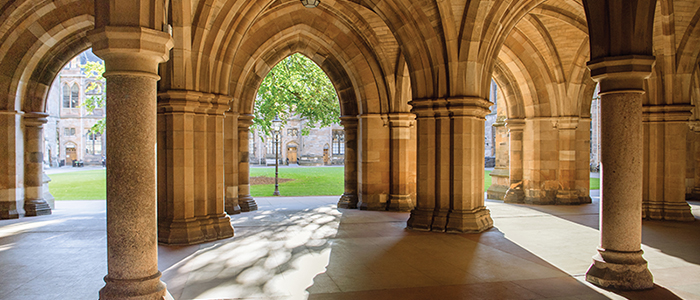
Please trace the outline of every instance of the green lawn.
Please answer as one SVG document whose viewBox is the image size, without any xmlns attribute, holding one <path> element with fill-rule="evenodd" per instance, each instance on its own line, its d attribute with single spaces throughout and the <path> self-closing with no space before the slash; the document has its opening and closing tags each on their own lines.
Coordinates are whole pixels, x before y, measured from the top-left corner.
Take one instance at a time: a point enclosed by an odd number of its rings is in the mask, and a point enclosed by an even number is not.
<svg viewBox="0 0 700 300">
<path fill-rule="evenodd" d="M 49 175 L 51 181 L 49 184 L 49 190 L 56 200 L 102 200 L 106 199 L 106 174 L 104 169 L 99 170 L 92 170 L 53 174 Z"/>
<path fill-rule="evenodd" d="M 344 190 L 343 180 L 344 176 L 344 167 L 319 167 L 315 168 L 305 167 L 303 168 L 280 168 L 280 178 L 289 178 L 295 180 L 278 184 L 282 196 L 306 196 L 341 195 Z M 49 176 L 52 180 L 49 184 L 50 191 L 57 200 L 100 200 L 106 198 L 105 170 L 91 170 L 54 174 Z M 274 190 L 273 184 L 251 186 L 251 195 L 255 197 L 271 196 Z M 261 176 L 274 177 L 274 168 L 251 168 L 250 177 Z M 600 188 L 600 178 L 590 178 L 590 186 L 591 190 Z M 484 190 L 487 190 L 491 183 L 490 171 L 485 171 Z"/>
<path fill-rule="evenodd" d="M 279 189 L 282 196 L 312 196 L 335 195 L 342 195 L 344 191 L 344 167 L 302 167 L 298 168 L 279 168 L 279 178 L 285 178 L 294 179 L 293 181 L 285 182 L 279 184 Z M 271 196 L 274 191 L 274 184 L 269 184 L 265 185 L 251 185 L 251 195 L 254 197 L 262 197 Z M 266 168 L 250 168 L 250 177 L 264 176 L 274 177 L 274 167 L 268 167 Z"/>
</svg>

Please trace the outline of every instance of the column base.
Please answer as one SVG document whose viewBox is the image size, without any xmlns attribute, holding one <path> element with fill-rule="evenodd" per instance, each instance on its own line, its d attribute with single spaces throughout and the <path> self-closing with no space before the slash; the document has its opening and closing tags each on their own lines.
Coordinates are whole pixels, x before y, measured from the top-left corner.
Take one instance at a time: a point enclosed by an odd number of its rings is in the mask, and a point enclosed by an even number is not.
<svg viewBox="0 0 700 300">
<path fill-rule="evenodd" d="M 652 273 L 647 269 L 647 263 L 642 257 L 643 251 L 633 252 L 621 252 L 599 249 L 599 254 L 593 257 L 593 263 L 586 274 L 586 280 L 591 283 L 604 288 L 611 288 L 623 290 L 641 290 L 653 288 L 654 285 Z"/>
<path fill-rule="evenodd" d="M 687 202 L 673 202 L 673 203 L 653 201 L 643 201 L 643 218 L 647 219 L 656 220 L 681 221 L 685 222 L 694 221 L 695 219 L 690 206 Z"/>
<path fill-rule="evenodd" d="M 493 221 L 490 216 L 490 211 L 483 206 L 469 211 L 451 211 L 448 216 L 448 222 L 446 231 L 452 233 L 480 233 L 493 227 Z"/>
<path fill-rule="evenodd" d="M 238 201 L 241 209 L 241 212 L 248 212 L 257 210 L 258 208 L 257 204 L 252 196 L 248 195 L 239 196 Z"/>
<path fill-rule="evenodd" d="M 447 227 L 448 219 L 448 210 L 437 210 L 433 212 L 433 220 L 431 228 L 431 231 L 438 232 L 445 232 Z"/>
<path fill-rule="evenodd" d="M 344 193 L 339 200 L 337 206 L 338 208 L 353 209 L 357 209 L 358 207 L 358 196 L 355 194 Z"/>
<path fill-rule="evenodd" d="M 578 191 L 574 190 L 558 190 L 557 193 L 555 203 L 557 205 L 576 205 L 581 204 L 581 197 L 579 197 L 579 195 Z"/>
<path fill-rule="evenodd" d="M 407 222 L 407 229 L 419 231 L 430 231 L 432 226 L 433 217 L 434 211 L 432 210 L 413 209 L 410 214 L 409 220 Z"/>
<path fill-rule="evenodd" d="M 161 272 L 158 272 L 150 277 L 139 279 L 111 279 L 108 274 L 104 279 L 107 284 L 99 291 L 99 299 L 103 300 L 118 299 L 141 300 L 172 299 L 166 288 L 166 285 L 160 280 Z"/>
<path fill-rule="evenodd" d="M 51 209 L 48 203 L 43 199 L 33 199 L 31 200 L 25 200 L 24 207 L 25 212 L 25 216 L 34 216 L 51 215 L 52 213 Z"/>
<path fill-rule="evenodd" d="M 509 190 L 508 187 L 509 186 L 493 184 L 488 188 L 487 193 L 487 199 L 500 200 L 504 200 L 507 192 Z"/>
<path fill-rule="evenodd" d="M 525 189 L 524 192 L 525 196 L 523 201 L 525 204 L 546 205 L 555 205 L 557 200 L 557 190 L 551 190 L 529 189 Z"/>
<path fill-rule="evenodd" d="M 17 209 L 17 205 L 15 201 L 11 201 L 13 202 L 0 202 L 0 219 L 18 219 L 20 215 L 18 210 Z"/>
<path fill-rule="evenodd" d="M 359 208 L 362 210 L 383 211 L 387 209 L 387 194 L 365 194 L 360 196 L 363 197 L 359 199 Z"/>
<path fill-rule="evenodd" d="M 229 238 L 234 236 L 234 229 L 231 223 L 230 217 L 227 214 L 223 213 L 220 215 L 214 215 L 209 217 L 217 233 L 217 239 L 224 239 Z"/>
<path fill-rule="evenodd" d="M 225 210 L 227 214 L 232 215 L 240 214 L 241 212 L 241 208 L 239 204 L 238 198 L 237 197 L 235 198 L 226 198 L 225 201 Z"/>
<path fill-rule="evenodd" d="M 522 189 L 518 188 L 509 188 L 506 192 L 505 196 L 504 197 L 504 202 L 507 203 L 523 203 L 524 201 L 524 193 Z"/>
<path fill-rule="evenodd" d="M 200 243 L 205 240 L 203 230 L 202 230 L 200 221 L 195 218 L 190 219 L 180 220 L 170 220 L 163 222 L 159 221 L 158 232 L 158 242 L 163 244 L 172 245 L 192 245 Z"/>
<path fill-rule="evenodd" d="M 579 202 L 582 204 L 591 204 L 592 202 L 592 198 L 589 196 L 580 196 L 579 198 Z"/>
<path fill-rule="evenodd" d="M 410 211 L 414 208 L 414 204 L 412 199 L 411 199 L 410 195 L 390 195 L 390 197 L 387 209 L 390 211 L 404 211 L 402 212 Z"/>
<path fill-rule="evenodd" d="M 214 221 L 207 216 L 203 216 L 201 217 L 197 217 L 198 222 L 199 221 L 201 230 L 203 233 L 205 242 L 206 241 L 212 241 L 217 239 L 218 237 L 217 230 L 216 232 Z"/>
</svg>

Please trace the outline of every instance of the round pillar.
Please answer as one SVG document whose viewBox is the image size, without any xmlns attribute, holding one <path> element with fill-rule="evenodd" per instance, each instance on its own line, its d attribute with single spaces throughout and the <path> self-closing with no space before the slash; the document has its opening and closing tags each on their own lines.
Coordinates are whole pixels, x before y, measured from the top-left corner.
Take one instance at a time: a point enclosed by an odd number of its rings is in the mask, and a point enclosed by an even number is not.
<svg viewBox="0 0 700 300">
<path fill-rule="evenodd" d="M 44 145 L 43 132 L 43 127 L 48 121 L 48 114 L 35 112 L 36 113 L 28 113 L 24 114 L 25 133 L 25 172 L 24 176 L 25 192 L 24 208 L 26 216 L 51 215 L 51 208 L 44 198 L 43 179 L 43 149 Z"/>
<path fill-rule="evenodd" d="M 592 78 L 600 83 L 601 109 L 601 152 L 602 156 L 600 225 L 601 241 L 598 253 L 593 259 L 593 264 L 586 273 L 586 280 L 602 287 L 632 290 L 653 288 L 653 278 L 642 255 L 641 245 L 642 215 L 643 148 L 642 117 L 643 80 L 650 74 L 654 57 L 627 56 L 625 57 L 609 57 L 589 62 Z"/>
<path fill-rule="evenodd" d="M 169 34 L 144 27 L 115 27 L 107 26 L 89 32 L 94 53 L 105 60 L 106 108 L 107 157 L 107 237 L 108 275 L 104 278 L 106 285 L 100 290 L 100 299 L 162 299 L 168 294 L 164 283 L 160 280 L 161 274 L 158 269 L 156 206 L 156 116 L 158 64 L 167 60 L 169 51 L 173 44 Z"/>
</svg>

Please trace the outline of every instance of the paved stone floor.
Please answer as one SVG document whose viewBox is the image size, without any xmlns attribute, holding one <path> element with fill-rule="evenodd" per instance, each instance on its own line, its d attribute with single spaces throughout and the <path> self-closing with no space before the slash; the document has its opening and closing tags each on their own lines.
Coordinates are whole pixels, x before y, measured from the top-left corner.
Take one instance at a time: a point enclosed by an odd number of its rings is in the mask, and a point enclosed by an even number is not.
<svg viewBox="0 0 700 300">
<path fill-rule="evenodd" d="M 337 197 L 282 198 L 257 198 L 261 210 L 232 217 L 236 232 L 235 238 L 189 247 L 160 246 L 160 269 L 174 299 L 492 299 L 700 299 L 700 221 L 688 223 L 645 221 L 643 235 L 645 255 L 657 285 L 654 289 L 640 292 L 605 291 L 584 283 L 583 278 L 598 243 L 598 202 L 581 206 L 541 206 L 513 205 L 487 199 L 487 205 L 492 211 L 495 228 L 481 234 L 451 234 L 408 231 L 404 229 L 409 214 L 336 209 Z M 101 201 L 58 201 L 54 215 L 0 221 L 0 299 L 96 299 L 106 273 L 105 202 Z M 696 219 L 700 218 L 700 203 L 692 202 Z"/>
</svg>

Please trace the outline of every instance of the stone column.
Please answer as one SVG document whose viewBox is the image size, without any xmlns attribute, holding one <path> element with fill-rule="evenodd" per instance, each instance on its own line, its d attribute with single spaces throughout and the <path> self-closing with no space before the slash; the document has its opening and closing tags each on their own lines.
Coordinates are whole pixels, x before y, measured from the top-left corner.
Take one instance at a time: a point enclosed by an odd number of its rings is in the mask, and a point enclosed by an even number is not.
<svg viewBox="0 0 700 300">
<path fill-rule="evenodd" d="M 452 126 L 451 136 L 452 140 L 451 154 L 452 164 L 452 198 L 446 231 L 463 233 L 468 232 L 481 232 L 492 227 L 493 223 L 489 211 L 484 204 L 484 135 L 485 117 L 490 111 L 491 102 L 485 99 L 469 97 L 448 99 L 448 103 L 451 116 Z"/>
<path fill-rule="evenodd" d="M 435 207 L 431 231 L 444 232 L 446 229 L 450 209 L 451 195 L 451 174 L 452 162 L 451 158 L 452 146 L 451 147 L 452 138 L 450 113 L 447 107 L 447 102 L 441 99 L 441 103 L 433 108 L 435 120 L 436 150 L 435 148 L 436 159 L 435 196 Z"/>
<path fill-rule="evenodd" d="M 491 103 L 485 99 L 466 97 L 436 100 L 415 100 L 410 102 L 417 117 L 418 144 L 417 205 L 407 223 L 409 229 L 457 232 L 481 232 L 493 226 L 489 211 L 484 206 L 483 176 L 484 154 L 483 136 L 485 116 Z"/>
<path fill-rule="evenodd" d="M 597 255 L 593 257 L 593 263 L 586 275 L 586 280 L 599 286 L 621 289 L 645 289 L 653 287 L 653 278 L 642 255 L 641 245 L 642 183 L 642 161 L 643 157 L 642 114 L 643 81 L 650 74 L 654 58 L 646 56 L 625 56 L 621 57 L 608 57 L 588 62 L 592 78 L 600 84 L 601 108 L 601 148 L 602 154 L 600 226 L 601 242 Z"/>
<path fill-rule="evenodd" d="M 249 173 L 249 128 L 253 123 L 253 115 L 240 115 L 238 121 L 238 151 L 239 155 L 238 174 L 238 201 L 242 212 L 247 212 L 257 210 L 257 204 L 250 194 Z"/>
<path fill-rule="evenodd" d="M 697 121 L 693 123 L 692 129 L 695 139 L 694 144 L 693 159 L 695 166 L 694 171 L 695 169 L 694 176 L 694 187 L 692 193 L 692 198 L 696 200 L 700 200 L 700 122 Z"/>
<path fill-rule="evenodd" d="M 341 197 L 338 203 L 338 207 L 352 209 L 358 208 L 358 168 L 357 153 L 358 149 L 357 132 L 358 122 L 356 116 L 343 116 L 341 119 L 341 124 L 344 128 L 345 139 L 344 180 L 344 193 Z"/>
<path fill-rule="evenodd" d="M 415 118 L 415 114 L 405 113 L 393 113 L 389 115 L 389 120 L 391 144 L 391 192 L 387 209 L 393 211 L 409 211 L 413 209 L 415 205 L 410 195 L 412 187 L 415 183 L 415 179 L 411 175 L 411 166 L 415 167 L 415 157 L 416 145 L 414 140 L 411 140 L 411 131 Z"/>
<path fill-rule="evenodd" d="M 194 212 L 196 219 L 200 222 L 200 227 L 203 232 L 205 241 L 215 240 L 217 236 L 216 230 L 213 223 L 209 216 L 209 197 L 211 197 L 209 191 L 210 187 L 209 182 L 210 179 L 208 175 L 209 169 L 214 167 L 208 160 L 208 150 L 209 146 L 208 139 L 208 121 L 209 117 L 208 112 L 211 108 L 211 96 L 200 94 L 199 100 L 199 104 L 195 109 L 195 113 L 193 119 L 193 133 L 194 163 L 193 167 L 194 173 Z"/>
<path fill-rule="evenodd" d="M 490 174 L 492 179 L 492 183 L 487 192 L 488 199 L 503 200 L 510 185 L 509 176 L 509 163 L 508 132 L 505 123 L 505 116 L 498 115 L 496 122 L 492 125 L 495 129 L 495 165 L 494 169 Z"/>
<path fill-rule="evenodd" d="M 100 290 L 100 299 L 161 299 L 168 294 L 164 283 L 160 280 L 161 274 L 158 269 L 156 206 L 156 144 L 157 140 L 156 119 L 158 64 L 168 59 L 168 54 L 173 45 L 170 34 L 143 27 L 115 27 L 102 25 L 89 33 L 94 53 L 105 60 L 106 96 L 106 109 L 107 157 L 107 223 L 107 233 L 108 275 L 104 278 L 106 285 Z"/>
<path fill-rule="evenodd" d="M 229 111 L 225 113 L 224 122 L 224 170 L 225 200 L 225 211 L 230 215 L 241 214 L 241 208 L 238 201 L 238 167 L 239 163 L 238 140 L 238 113 Z"/>
<path fill-rule="evenodd" d="M 575 186 L 578 191 L 579 199 L 579 204 L 589 204 L 593 202 L 590 196 L 590 180 L 591 134 L 591 118 L 579 118 L 579 123 L 578 128 L 576 131 L 576 160 L 575 164 L 576 166 L 576 179 Z"/>
<path fill-rule="evenodd" d="M 185 245 L 196 244 L 204 241 L 204 234 L 200 222 L 195 215 L 194 188 L 194 117 L 201 93 L 190 91 L 173 91 L 159 93 L 158 111 L 158 239 L 161 243 L 173 245 Z"/>
<path fill-rule="evenodd" d="M 359 130 L 359 138 L 358 157 L 360 170 L 358 172 L 359 178 L 358 205 L 361 210 L 386 210 L 388 198 L 390 191 L 390 149 L 389 128 L 388 128 L 385 115 L 377 114 L 367 114 L 358 116 Z"/>
<path fill-rule="evenodd" d="M 24 162 L 23 142 L 21 128 L 21 121 L 22 113 L 13 111 L 0 111 L 0 141 L 3 145 L 0 149 L 0 167 L 3 171 L 0 174 L 0 219 L 15 219 L 24 213 L 23 208 L 23 202 L 24 196 L 22 187 L 24 174 L 21 161 Z"/>
<path fill-rule="evenodd" d="M 416 114 L 417 146 L 417 157 L 416 164 L 417 168 L 416 207 L 410 212 L 410 217 L 407 223 L 407 228 L 415 230 L 430 231 L 432 227 L 433 215 L 435 208 L 435 204 L 436 158 L 436 147 L 437 143 L 436 132 L 436 122 L 431 100 L 415 100 L 411 102 L 412 107 L 412 112 Z"/>
<path fill-rule="evenodd" d="M 695 219 L 685 198 L 686 140 L 680 137 L 687 136 L 688 128 L 688 120 L 691 115 L 692 106 L 686 105 L 645 105 L 643 109 L 644 139 L 645 144 L 644 151 L 645 156 L 644 175 L 643 216 L 650 219 L 682 221 L 694 221 Z"/>
<path fill-rule="evenodd" d="M 523 203 L 524 199 L 523 182 L 523 132 L 525 125 L 524 119 L 507 119 L 506 124 L 509 134 L 509 160 L 510 185 L 504 197 L 504 202 L 509 203 Z"/>
<path fill-rule="evenodd" d="M 577 137 L 577 129 L 579 122 L 578 117 L 559 117 L 556 121 L 556 127 L 558 130 L 559 142 L 558 165 L 557 176 L 559 183 L 559 188 L 556 195 L 556 204 L 580 204 L 579 194 L 576 188 L 576 173 L 577 151 L 576 147 Z"/>
<path fill-rule="evenodd" d="M 224 210 L 224 198 L 225 194 L 224 183 L 224 113 L 229 107 L 230 97 L 221 95 L 211 95 L 211 108 L 207 112 L 207 176 L 207 216 L 212 224 L 216 232 L 216 239 L 222 239 L 232 237 L 234 233 L 230 218 Z"/>
<path fill-rule="evenodd" d="M 24 114 L 25 133 L 25 150 L 24 181 L 25 193 L 24 208 L 26 216 L 51 215 L 51 208 L 44 198 L 43 183 L 43 178 L 44 174 L 43 167 L 43 150 L 44 146 L 43 125 L 48 122 L 48 114 L 35 112 L 36 113 L 28 113 Z"/>
</svg>

